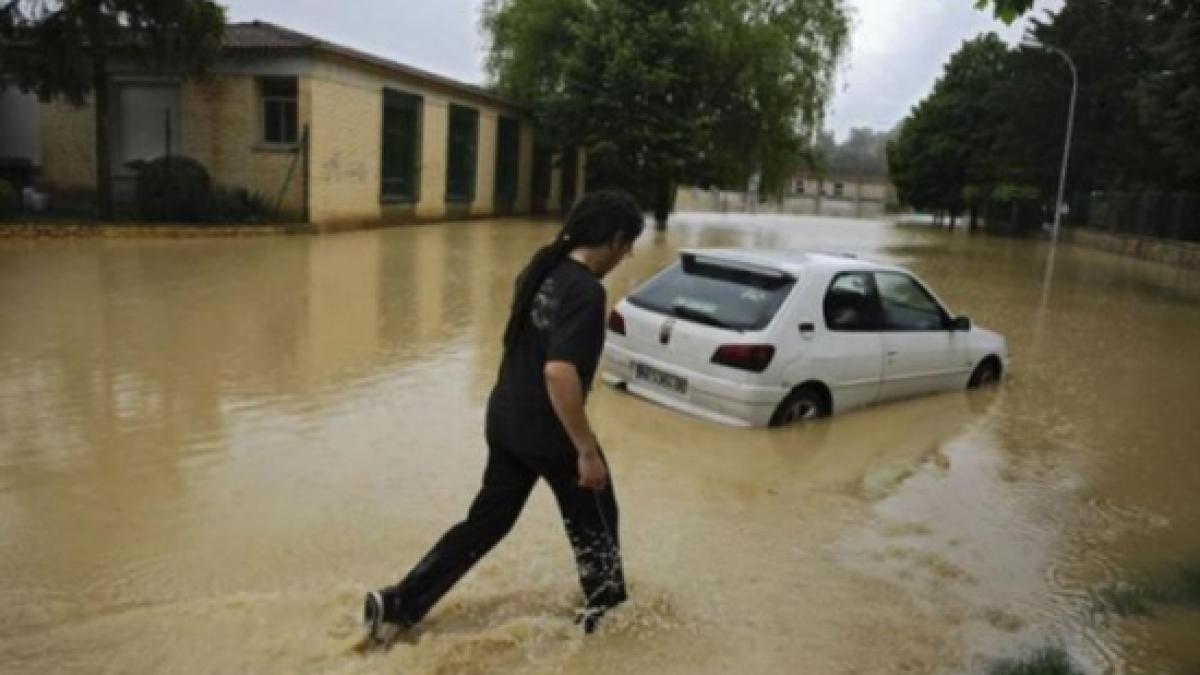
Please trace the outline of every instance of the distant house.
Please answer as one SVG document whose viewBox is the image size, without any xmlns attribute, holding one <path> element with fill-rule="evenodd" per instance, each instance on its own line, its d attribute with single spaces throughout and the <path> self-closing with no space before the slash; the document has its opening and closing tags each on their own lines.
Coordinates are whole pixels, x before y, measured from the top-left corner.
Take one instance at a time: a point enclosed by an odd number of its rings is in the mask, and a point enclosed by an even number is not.
<svg viewBox="0 0 1200 675">
<path fill-rule="evenodd" d="M 827 175 L 799 174 L 793 178 L 788 200 L 792 202 L 811 202 L 812 213 L 835 215 L 844 215 L 858 217 L 871 217 L 883 214 L 888 205 L 895 202 L 895 188 L 886 176 L 873 176 L 831 172 Z"/>
<path fill-rule="evenodd" d="M 129 163 L 169 154 L 190 156 L 205 165 L 216 183 L 257 191 L 292 218 L 322 226 L 350 226 L 378 221 L 519 214 L 563 208 L 583 189 L 583 156 L 567 152 L 567 161 L 556 161 L 549 149 L 535 147 L 531 111 L 486 90 L 260 21 L 227 26 L 220 59 L 202 75 L 185 80 L 129 62 L 115 62 L 111 69 L 111 140 L 115 195 L 127 203 L 133 196 L 134 172 Z M 96 189 L 94 110 L 57 102 L 41 106 L 42 185 L 54 200 L 90 202 Z"/>
</svg>

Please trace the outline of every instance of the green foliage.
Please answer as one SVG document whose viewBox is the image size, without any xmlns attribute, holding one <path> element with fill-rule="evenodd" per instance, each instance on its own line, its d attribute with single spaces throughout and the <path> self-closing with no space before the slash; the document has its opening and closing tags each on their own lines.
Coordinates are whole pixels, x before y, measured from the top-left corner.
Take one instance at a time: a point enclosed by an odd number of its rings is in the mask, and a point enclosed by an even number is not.
<svg viewBox="0 0 1200 675">
<path fill-rule="evenodd" d="M 994 85 L 1005 76 L 1008 48 L 993 32 L 964 43 L 952 57 L 930 95 L 918 104 L 902 124 L 898 138 L 887 147 L 890 174 L 902 201 L 920 209 L 947 209 L 956 214 L 964 205 L 964 190 L 968 185 L 981 186 L 992 183 L 994 167 L 991 155 L 1000 122 L 999 111 L 993 104 Z"/>
<path fill-rule="evenodd" d="M 1040 195 L 1039 191 L 1036 187 L 1029 185 L 1020 185 L 1009 183 L 1000 183 L 994 187 L 991 193 L 991 200 L 1000 204 L 1023 203 L 1031 202 L 1038 199 Z"/>
<path fill-rule="evenodd" d="M 22 90 L 35 92 L 44 100 L 63 98 L 77 105 L 82 104 L 97 85 L 93 66 L 97 60 L 116 54 L 134 57 L 146 66 L 165 71 L 191 72 L 212 61 L 219 50 L 225 19 L 223 6 L 209 0 L 81 0 L 2 0 L 0 4 L 0 41 L 14 45 L 5 49 L 5 59 L 0 60 L 0 72 L 13 78 Z"/>
<path fill-rule="evenodd" d="M 1200 6 L 1193 0 L 1070 0 L 1059 11 L 1030 21 L 1032 39 L 1067 53 L 1078 72 L 1078 90 L 1067 178 L 1068 194 L 1125 191 L 1196 191 L 1200 186 L 1200 120 L 1195 111 L 1200 108 Z M 902 200 L 915 208 L 954 212 L 966 206 L 994 213 L 1053 213 L 1051 201 L 1057 193 L 1072 84 L 1071 72 L 1063 57 L 1047 49 L 1027 48 L 1011 49 L 986 35 L 964 44 L 951 58 L 932 92 L 914 108 L 888 150 L 889 168 Z M 1019 209 L 989 211 L 988 204 L 1020 205 Z"/>
<path fill-rule="evenodd" d="M 846 141 L 840 144 L 836 143 L 832 134 L 823 131 L 818 138 L 817 149 L 817 160 L 825 172 L 834 174 L 879 177 L 886 177 L 888 173 L 886 150 L 887 143 L 892 139 L 892 132 L 875 132 L 869 128 L 852 128 Z"/>
<path fill-rule="evenodd" d="M 151 161 L 137 163 L 136 200 L 140 217 L 145 221 L 175 223 L 241 223 L 266 221 L 275 214 L 267 199 L 260 194 L 241 188 L 214 185 L 205 167 L 191 158 L 176 156 L 171 158 L 161 157 Z"/>
<path fill-rule="evenodd" d="M 809 156 L 810 142 L 830 95 L 833 71 L 846 46 L 848 26 L 842 0 L 486 0 L 482 24 L 492 38 L 487 67 L 498 91 L 533 104 L 547 141 L 554 145 L 581 144 L 589 153 L 589 178 L 596 184 L 620 185 L 640 193 L 663 193 L 663 186 L 680 180 L 724 187 L 744 187 L 751 174 L 760 173 L 767 188 L 780 189 L 800 161 Z"/>
<path fill-rule="evenodd" d="M 238 196 L 229 191 L 215 188 L 205 167 L 194 160 L 186 157 L 177 156 L 169 158 L 162 157 L 143 164 L 139 167 L 136 183 L 136 200 L 140 216 L 145 220 L 159 222 L 183 222 L 198 223 L 219 220 L 227 213 L 239 212 L 241 205 Z"/>
<path fill-rule="evenodd" d="M 1200 133 L 1200 118 L 1196 115 L 1200 107 L 1200 5 L 1193 0 L 1167 0 L 1152 4 L 1149 10 L 1149 57 L 1151 65 L 1138 90 L 1141 120 L 1152 133 L 1174 165 L 1181 184 L 1194 188 L 1200 185 Z"/>
<path fill-rule="evenodd" d="M 6 180 L 0 179 L 0 221 L 12 218 L 20 210 L 20 196 L 14 187 Z"/>
<path fill-rule="evenodd" d="M 1035 0 L 976 0 L 975 4 L 975 8 L 979 10 L 984 10 L 990 5 L 993 9 L 994 16 L 1005 23 L 1010 25 L 1020 16 L 1030 10 L 1033 6 Z"/>
<path fill-rule="evenodd" d="M 186 157 L 177 156 L 168 158 L 162 157 L 140 165 L 137 172 L 136 185 L 136 202 L 140 216 L 146 220 L 160 222 L 204 222 L 210 219 L 212 210 L 213 190 L 208 172 L 199 162 Z"/>
<path fill-rule="evenodd" d="M 274 212 L 267 199 L 259 193 L 250 191 L 244 188 L 232 188 L 217 186 L 213 191 L 211 212 L 208 220 L 218 223 L 251 223 L 264 222 L 271 218 Z"/>
</svg>

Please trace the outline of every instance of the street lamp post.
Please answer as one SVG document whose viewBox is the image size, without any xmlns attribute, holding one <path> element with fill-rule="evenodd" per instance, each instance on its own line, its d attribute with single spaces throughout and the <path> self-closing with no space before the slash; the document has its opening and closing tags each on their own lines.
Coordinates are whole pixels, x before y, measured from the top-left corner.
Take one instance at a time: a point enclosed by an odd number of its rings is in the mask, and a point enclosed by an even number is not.
<svg viewBox="0 0 1200 675">
<path fill-rule="evenodd" d="M 1042 292 L 1034 328 L 1033 351 L 1039 353 L 1046 309 L 1048 304 L 1050 284 L 1053 275 L 1057 242 L 1059 234 L 1071 140 L 1072 136 L 1078 81 L 1076 67 L 1068 54 L 1060 48 L 1036 42 L 1026 42 L 1021 46 L 1045 49 L 1059 55 L 1068 65 L 1072 78 L 1072 86 L 1068 114 L 1068 118 L 1060 174 L 1050 245 L 1042 287 Z"/>
<path fill-rule="evenodd" d="M 1065 185 L 1073 128 L 1073 122 L 1075 111 L 1078 81 L 1076 68 L 1070 56 L 1063 50 L 1054 46 L 1036 42 L 1022 44 L 1028 47 L 1045 49 L 1058 55 L 1066 62 L 1070 70 L 1072 78 L 1072 86 L 1064 145 L 1052 231 L 1052 248 L 1057 243 L 1064 200 Z"/>
</svg>

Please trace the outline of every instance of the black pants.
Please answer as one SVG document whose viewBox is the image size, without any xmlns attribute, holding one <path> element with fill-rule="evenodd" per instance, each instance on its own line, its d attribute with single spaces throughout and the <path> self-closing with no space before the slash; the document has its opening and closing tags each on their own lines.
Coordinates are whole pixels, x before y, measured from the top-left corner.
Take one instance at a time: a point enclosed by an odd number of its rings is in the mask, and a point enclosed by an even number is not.
<svg viewBox="0 0 1200 675">
<path fill-rule="evenodd" d="M 481 489 L 470 507 L 467 518 L 450 529 L 397 586 L 387 589 L 388 602 L 399 614 L 397 622 L 411 624 L 422 619 L 443 595 L 511 530 L 539 477 L 545 479 L 554 493 L 575 557 L 588 609 L 604 610 L 623 602 L 627 597 L 619 551 L 617 507 L 611 477 L 605 490 L 595 491 L 579 487 L 574 450 L 547 455 L 518 453 L 506 446 L 489 430 L 489 452 Z"/>
</svg>

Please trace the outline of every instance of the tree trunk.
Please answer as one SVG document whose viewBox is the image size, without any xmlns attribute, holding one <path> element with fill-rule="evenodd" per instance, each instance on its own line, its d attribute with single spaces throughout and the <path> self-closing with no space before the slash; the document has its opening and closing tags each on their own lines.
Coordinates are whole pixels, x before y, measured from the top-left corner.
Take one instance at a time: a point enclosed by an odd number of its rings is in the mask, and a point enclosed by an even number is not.
<svg viewBox="0 0 1200 675">
<path fill-rule="evenodd" d="M 97 183 L 96 188 L 96 204 L 97 216 L 100 220 L 109 221 L 114 219 L 112 174 L 110 156 L 109 117 L 109 96 L 106 55 L 98 49 L 93 56 L 93 81 L 95 124 L 95 150 Z"/>
<path fill-rule="evenodd" d="M 948 229 L 954 230 L 956 226 L 956 222 L 958 214 L 958 209 L 953 207 L 950 211 L 950 218 L 948 226 Z"/>
<path fill-rule="evenodd" d="M 979 209 L 976 204 L 972 204 L 969 208 L 969 217 L 968 230 L 972 232 L 976 230 L 978 222 Z"/>
<path fill-rule="evenodd" d="M 670 175 L 660 168 L 655 178 L 654 214 L 656 231 L 665 231 L 667 227 L 667 220 L 673 208 L 674 196 L 674 185 Z"/>
</svg>

